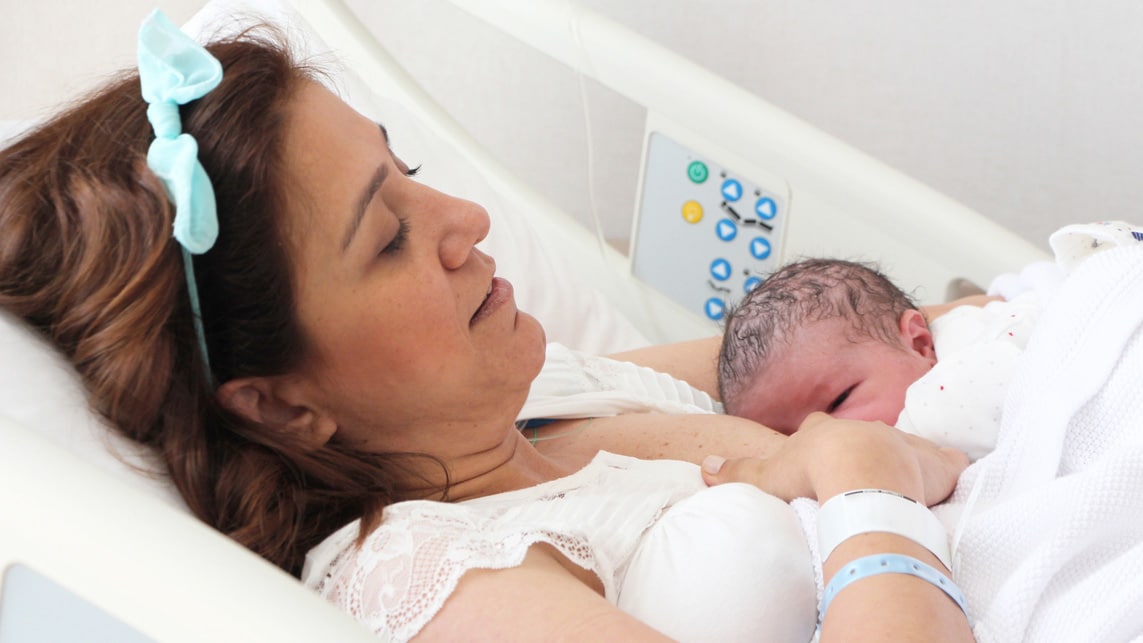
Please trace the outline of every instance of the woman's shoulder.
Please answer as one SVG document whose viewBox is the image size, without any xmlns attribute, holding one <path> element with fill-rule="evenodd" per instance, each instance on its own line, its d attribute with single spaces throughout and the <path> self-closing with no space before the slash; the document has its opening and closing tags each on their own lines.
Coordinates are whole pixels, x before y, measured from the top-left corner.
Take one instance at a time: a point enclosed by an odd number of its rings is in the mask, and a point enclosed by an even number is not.
<svg viewBox="0 0 1143 643">
<path fill-rule="evenodd" d="M 398 640 L 411 639 L 440 609 L 467 570 L 482 567 L 504 567 L 513 563 L 512 554 L 518 552 L 521 561 L 527 547 L 513 547 L 504 542 L 497 553 L 480 546 L 489 540 L 482 514 L 464 505 L 430 501 L 407 501 L 386 507 L 379 524 L 366 534 L 360 534 L 361 521 L 354 521 L 333 534 L 308 553 L 302 579 L 305 584 L 376 633 Z"/>
</svg>

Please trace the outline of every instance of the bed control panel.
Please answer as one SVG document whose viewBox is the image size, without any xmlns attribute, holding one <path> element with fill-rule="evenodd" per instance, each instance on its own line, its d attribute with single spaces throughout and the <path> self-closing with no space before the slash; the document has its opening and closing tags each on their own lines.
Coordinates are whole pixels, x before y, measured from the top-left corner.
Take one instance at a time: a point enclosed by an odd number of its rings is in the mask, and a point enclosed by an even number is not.
<svg viewBox="0 0 1143 643">
<path fill-rule="evenodd" d="M 710 158 L 695 153 L 660 132 L 650 132 L 632 246 L 632 269 L 635 275 L 687 308 L 719 323 L 728 309 L 780 265 L 788 202 L 784 185 L 761 185 Z"/>
</svg>

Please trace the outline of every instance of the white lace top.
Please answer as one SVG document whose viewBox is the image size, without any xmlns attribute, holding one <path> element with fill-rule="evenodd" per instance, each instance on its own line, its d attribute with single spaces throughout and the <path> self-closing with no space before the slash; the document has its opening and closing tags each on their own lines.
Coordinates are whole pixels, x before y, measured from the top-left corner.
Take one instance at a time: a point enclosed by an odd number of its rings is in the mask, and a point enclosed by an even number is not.
<svg viewBox="0 0 1143 643">
<path fill-rule="evenodd" d="M 358 531 L 356 521 L 339 531 L 310 554 L 303 580 L 377 632 L 387 632 L 402 640 L 412 637 L 438 611 L 465 571 L 475 568 L 496 569 L 520 565 L 529 546 L 539 542 L 548 543 L 573 562 L 598 574 L 607 595 L 615 596 L 617 584 L 641 534 L 667 506 L 704 486 L 696 475 L 664 475 L 660 472 L 693 466 L 676 462 L 643 463 L 619 456 L 600 454 L 589 466 L 572 475 L 539 486 L 453 504 L 425 501 L 402 502 L 385 508 L 381 526 L 368 536 L 361 550 L 352 547 Z"/>
<path fill-rule="evenodd" d="M 380 524 L 357 549 L 358 521 L 345 526 L 309 553 L 302 581 L 382 637 L 403 641 L 414 637 L 439 611 L 465 572 L 471 569 L 503 569 L 521 564 L 530 545 L 547 542 L 574 563 L 594 573 L 603 583 L 605 599 L 680 640 L 810 640 L 817 611 L 813 567 L 797 520 L 787 505 L 745 484 L 706 488 L 696 465 L 675 461 L 645 461 L 602 452 L 585 468 L 567 477 L 533 487 L 459 503 L 408 501 L 386 507 Z"/>
</svg>

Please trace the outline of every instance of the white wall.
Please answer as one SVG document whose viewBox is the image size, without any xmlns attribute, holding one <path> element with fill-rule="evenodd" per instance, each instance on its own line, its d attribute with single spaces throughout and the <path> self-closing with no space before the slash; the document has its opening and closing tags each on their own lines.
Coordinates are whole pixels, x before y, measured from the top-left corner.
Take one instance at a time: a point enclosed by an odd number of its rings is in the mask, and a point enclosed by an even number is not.
<svg viewBox="0 0 1143 643">
<path fill-rule="evenodd" d="M 109 74 L 135 64 L 136 36 L 140 22 L 157 5 L 177 24 L 184 22 L 203 4 L 203 0 L 112 0 L 91 2 L 86 0 L 0 0 L 0 62 L 0 120 L 17 120 L 32 119 L 51 113 L 57 105 L 95 86 Z"/>
<path fill-rule="evenodd" d="M 674 49 L 787 110 L 997 220 L 1039 245 L 1058 226 L 1072 221 L 1115 218 L 1140 220 L 1135 207 L 1143 198 L 1143 128 L 1136 124 L 1143 106 L 1143 4 L 1127 0 L 966 0 L 939 3 L 908 0 L 817 1 L 793 0 L 579 0 L 584 4 Z M 588 210 L 583 119 L 577 83 L 543 61 L 533 61 L 512 44 L 500 45 L 490 31 L 437 0 L 377 3 L 370 0 L 350 0 L 351 5 L 454 114 L 516 170 L 529 177 L 566 208 L 583 214 Z M 612 219 L 632 208 L 641 114 L 599 89 L 589 88 L 598 198 L 605 216 Z M 532 112 L 522 117 L 501 111 L 481 94 L 506 95 Z M 610 225 L 608 236 L 624 234 L 625 225 Z"/>
<path fill-rule="evenodd" d="M 1066 222 L 1105 218 L 1141 219 L 1133 208 L 1143 197 L 1143 129 L 1135 125 L 1143 103 L 1143 4 L 1125 0 L 963 0 L 953 3 L 919 3 L 912 0 L 819 1 L 791 0 L 580 0 L 587 5 L 663 43 L 810 122 L 960 200 L 1042 245 L 1049 231 Z M 594 188 L 607 237 L 625 237 L 633 204 L 642 126 L 641 111 L 597 86 L 586 85 L 592 136 L 594 179 L 589 185 L 584 115 L 577 78 L 438 0 L 349 0 L 349 4 L 449 110 L 510 166 L 567 209 L 588 220 L 590 184 Z M 108 2 L 0 0 L 1 119 L 34 118 L 110 71 L 133 63 L 135 29 L 155 0 L 116 0 Z M 164 0 L 158 3 L 177 23 L 189 17 L 202 0 Z M 522 109 L 511 113 L 497 106 L 502 97 Z"/>
</svg>

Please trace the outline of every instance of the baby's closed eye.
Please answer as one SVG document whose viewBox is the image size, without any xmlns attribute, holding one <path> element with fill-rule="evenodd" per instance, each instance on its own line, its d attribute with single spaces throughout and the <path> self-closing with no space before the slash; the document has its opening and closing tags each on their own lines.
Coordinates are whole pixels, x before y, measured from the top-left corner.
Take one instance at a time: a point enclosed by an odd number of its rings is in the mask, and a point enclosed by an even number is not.
<svg viewBox="0 0 1143 643">
<path fill-rule="evenodd" d="M 828 413 L 832 413 L 842 406 L 856 387 L 856 384 L 847 388 L 840 394 L 827 406 L 826 411 Z"/>
</svg>

